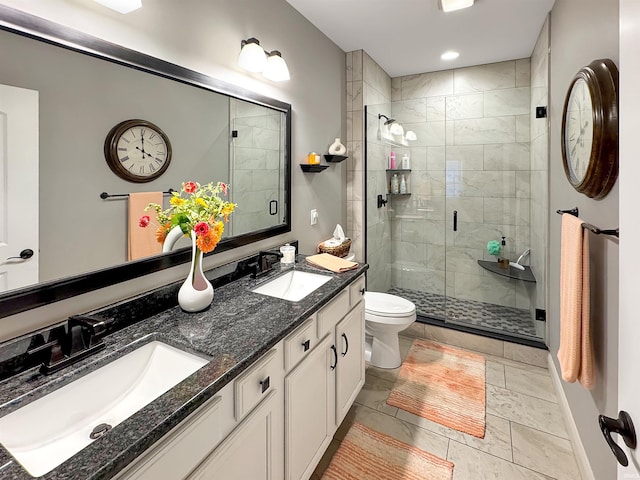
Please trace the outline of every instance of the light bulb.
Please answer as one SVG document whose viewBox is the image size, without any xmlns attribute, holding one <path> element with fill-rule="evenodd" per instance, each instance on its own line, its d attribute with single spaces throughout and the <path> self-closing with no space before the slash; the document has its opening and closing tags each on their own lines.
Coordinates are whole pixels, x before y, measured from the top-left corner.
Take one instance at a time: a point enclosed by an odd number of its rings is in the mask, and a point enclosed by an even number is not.
<svg viewBox="0 0 640 480">
<path fill-rule="evenodd" d="M 268 79 L 277 82 L 290 80 L 290 74 L 287 65 L 280 52 L 275 50 L 268 54 L 266 67 L 263 73 L 263 76 Z"/>
</svg>

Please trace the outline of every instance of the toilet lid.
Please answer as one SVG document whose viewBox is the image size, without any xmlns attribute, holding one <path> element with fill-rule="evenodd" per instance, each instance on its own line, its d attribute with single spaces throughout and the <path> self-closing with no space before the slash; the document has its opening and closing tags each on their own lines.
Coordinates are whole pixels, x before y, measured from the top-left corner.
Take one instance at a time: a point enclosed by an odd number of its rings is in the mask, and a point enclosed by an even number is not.
<svg viewBox="0 0 640 480">
<path fill-rule="evenodd" d="M 365 300 L 365 310 L 383 316 L 400 316 L 412 314 L 415 310 L 415 305 L 411 302 L 403 298 L 393 295 L 384 293 L 367 291 L 364 296 Z"/>
</svg>

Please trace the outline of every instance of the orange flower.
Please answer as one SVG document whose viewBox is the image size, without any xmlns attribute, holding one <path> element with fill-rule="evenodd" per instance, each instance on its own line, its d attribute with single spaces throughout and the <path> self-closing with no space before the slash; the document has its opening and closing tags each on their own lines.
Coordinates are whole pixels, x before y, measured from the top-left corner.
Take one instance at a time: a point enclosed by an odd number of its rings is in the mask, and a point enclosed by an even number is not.
<svg viewBox="0 0 640 480">
<path fill-rule="evenodd" d="M 157 228 L 156 233 L 156 238 L 159 243 L 164 243 L 166 236 L 170 229 L 171 225 L 170 223 L 167 223 L 163 226 L 161 226 Z"/>
<path fill-rule="evenodd" d="M 202 235 L 197 237 L 196 241 L 196 245 L 202 252 L 207 253 L 213 251 L 219 242 L 219 238 L 217 238 L 213 229 L 211 229 L 206 235 Z"/>
</svg>

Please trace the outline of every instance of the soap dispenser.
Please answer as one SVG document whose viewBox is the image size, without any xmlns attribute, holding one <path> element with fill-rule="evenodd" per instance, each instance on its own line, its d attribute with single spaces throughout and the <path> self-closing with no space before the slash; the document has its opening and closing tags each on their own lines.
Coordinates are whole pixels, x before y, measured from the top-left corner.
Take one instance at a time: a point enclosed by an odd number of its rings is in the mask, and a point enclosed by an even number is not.
<svg viewBox="0 0 640 480">
<path fill-rule="evenodd" d="M 407 186 L 406 181 L 404 173 L 401 177 L 399 192 L 400 190 L 400 194 L 406 194 L 407 192 Z"/>
</svg>

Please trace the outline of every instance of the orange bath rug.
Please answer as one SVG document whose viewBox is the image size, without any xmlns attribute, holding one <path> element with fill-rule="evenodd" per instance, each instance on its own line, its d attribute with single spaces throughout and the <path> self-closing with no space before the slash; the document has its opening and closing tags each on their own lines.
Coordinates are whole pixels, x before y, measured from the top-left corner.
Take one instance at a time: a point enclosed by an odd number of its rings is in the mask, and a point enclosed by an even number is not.
<svg viewBox="0 0 640 480">
<path fill-rule="evenodd" d="M 417 339 L 413 344 L 401 367 L 397 381 L 387 400 L 388 404 L 448 427 L 484 439 L 485 427 L 486 394 L 485 387 L 485 360 L 483 356 L 426 340 Z"/>
<path fill-rule="evenodd" d="M 392 437 L 378 432 L 358 423 L 354 423 L 341 443 L 323 476 L 322 480 L 452 480 L 454 464 L 422 450 L 399 441 Z"/>
</svg>

